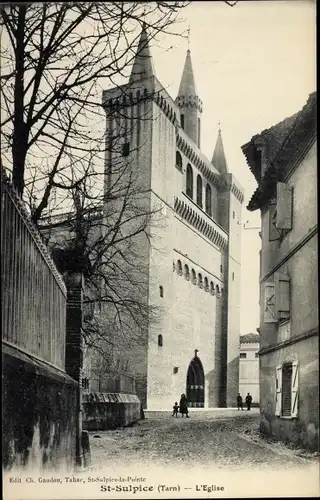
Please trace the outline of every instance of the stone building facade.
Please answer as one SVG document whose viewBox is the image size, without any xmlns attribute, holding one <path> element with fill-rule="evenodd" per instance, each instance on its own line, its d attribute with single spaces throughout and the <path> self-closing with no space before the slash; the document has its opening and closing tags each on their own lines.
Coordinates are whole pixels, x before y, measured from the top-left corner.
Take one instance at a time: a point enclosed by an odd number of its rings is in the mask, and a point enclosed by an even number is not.
<svg viewBox="0 0 320 500">
<path fill-rule="evenodd" d="M 182 393 L 186 393 L 191 407 L 213 407 L 234 405 L 238 388 L 239 362 L 239 318 L 241 257 L 240 252 L 242 187 L 228 170 L 220 130 L 211 162 L 201 151 L 201 117 L 203 105 L 196 91 L 190 49 L 187 53 L 178 95 L 174 100 L 155 76 L 146 30 L 143 29 L 129 82 L 123 86 L 103 91 L 103 102 L 107 123 L 106 140 L 109 145 L 106 157 L 105 177 L 106 187 L 112 183 L 114 166 L 121 160 L 126 166 L 126 173 L 134 178 L 137 186 L 136 198 L 142 208 L 151 214 L 148 230 L 152 242 L 149 246 L 147 237 L 139 235 L 134 242 L 147 271 L 143 277 L 146 287 L 141 300 L 158 310 L 158 321 L 149 320 L 138 346 L 131 346 L 126 353 L 136 378 L 136 389 L 145 409 L 170 408 Z M 134 220 L 128 229 L 134 227 Z"/>
<path fill-rule="evenodd" d="M 259 335 L 254 333 L 245 334 L 240 336 L 239 370 L 239 391 L 244 401 L 247 393 L 250 393 L 253 399 L 252 402 L 252 406 L 258 406 L 260 397 L 259 394 L 259 352 L 260 344 Z"/>
<path fill-rule="evenodd" d="M 242 148 L 250 168 L 258 183 L 258 187 L 251 199 L 248 210 L 261 210 L 261 228 L 262 246 L 260 267 L 260 403 L 262 432 L 312 449 L 319 447 L 319 364 L 318 297 L 317 207 L 316 116 L 316 92 L 311 94 L 305 106 L 295 115 L 254 137 Z"/>
</svg>

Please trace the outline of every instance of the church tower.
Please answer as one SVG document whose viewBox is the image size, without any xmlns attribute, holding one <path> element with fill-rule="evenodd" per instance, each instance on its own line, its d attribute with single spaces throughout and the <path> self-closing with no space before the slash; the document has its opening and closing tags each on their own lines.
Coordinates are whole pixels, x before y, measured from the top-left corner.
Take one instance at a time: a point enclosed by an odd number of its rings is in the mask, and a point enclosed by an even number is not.
<svg viewBox="0 0 320 500">
<path fill-rule="evenodd" d="M 139 188 L 137 196 L 145 211 L 151 214 L 147 230 L 150 244 L 145 235 L 138 234 L 131 242 L 139 257 L 136 272 L 146 271 L 140 275 L 145 288 L 144 304 L 157 312 L 156 321 L 150 316 L 143 330 L 141 343 L 136 347 L 131 342 L 125 354 L 137 382 L 137 392 L 144 408 L 153 409 L 169 409 L 180 394 L 186 393 L 191 407 L 224 407 L 238 388 L 236 363 L 234 350 L 238 318 L 239 290 L 234 288 L 232 281 L 235 272 L 232 261 L 237 251 L 237 236 L 230 235 L 235 228 L 235 215 L 239 213 L 243 197 L 242 190 L 228 171 L 220 130 L 211 163 L 200 150 L 202 102 L 197 94 L 190 49 L 187 53 L 178 94 L 174 101 L 156 76 L 152 60 L 147 31 L 144 26 L 141 35 L 128 84 L 103 92 L 103 104 L 107 119 L 106 144 L 116 143 L 116 148 L 109 147 L 105 157 L 106 192 L 119 162 L 125 165 Z M 136 325 L 132 324 L 131 335 L 134 340 Z"/>
<path fill-rule="evenodd" d="M 202 102 L 197 94 L 191 58 L 191 51 L 188 49 L 177 98 L 176 98 L 175 102 L 179 109 L 180 113 L 180 126 L 186 133 L 191 140 L 197 145 L 199 150 L 201 145 L 200 141 L 201 137 L 201 124 Z"/>
</svg>

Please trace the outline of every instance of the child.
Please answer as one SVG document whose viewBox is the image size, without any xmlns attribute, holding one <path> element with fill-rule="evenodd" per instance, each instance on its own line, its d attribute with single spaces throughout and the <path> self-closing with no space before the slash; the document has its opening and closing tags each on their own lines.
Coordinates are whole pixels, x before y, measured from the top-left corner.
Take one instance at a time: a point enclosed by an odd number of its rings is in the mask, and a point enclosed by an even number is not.
<svg viewBox="0 0 320 500">
<path fill-rule="evenodd" d="M 176 401 L 173 407 L 173 412 L 172 417 L 174 416 L 178 417 L 178 414 L 179 406 L 177 402 Z"/>
</svg>

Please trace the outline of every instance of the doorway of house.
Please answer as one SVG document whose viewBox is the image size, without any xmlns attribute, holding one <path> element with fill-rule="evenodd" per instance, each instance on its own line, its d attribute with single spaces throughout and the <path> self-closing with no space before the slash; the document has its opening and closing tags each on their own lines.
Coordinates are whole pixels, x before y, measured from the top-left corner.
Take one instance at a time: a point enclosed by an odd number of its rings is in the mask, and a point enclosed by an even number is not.
<svg viewBox="0 0 320 500">
<path fill-rule="evenodd" d="M 187 374 L 187 384 L 186 394 L 188 401 L 189 407 L 204 407 L 204 372 L 202 364 L 199 358 L 195 356 L 190 363 Z"/>
</svg>

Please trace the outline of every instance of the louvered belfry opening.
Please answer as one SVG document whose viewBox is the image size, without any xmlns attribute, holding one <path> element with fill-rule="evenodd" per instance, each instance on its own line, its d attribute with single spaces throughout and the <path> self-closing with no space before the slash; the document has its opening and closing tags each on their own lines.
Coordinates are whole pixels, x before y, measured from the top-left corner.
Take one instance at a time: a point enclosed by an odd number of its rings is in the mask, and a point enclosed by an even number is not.
<svg viewBox="0 0 320 500">
<path fill-rule="evenodd" d="M 291 416 L 291 410 L 292 388 L 292 364 L 287 364 L 283 366 L 282 377 L 282 415 L 285 416 Z"/>
</svg>

